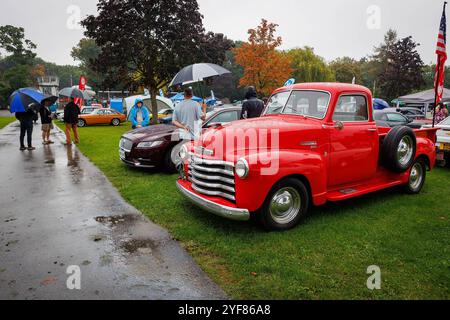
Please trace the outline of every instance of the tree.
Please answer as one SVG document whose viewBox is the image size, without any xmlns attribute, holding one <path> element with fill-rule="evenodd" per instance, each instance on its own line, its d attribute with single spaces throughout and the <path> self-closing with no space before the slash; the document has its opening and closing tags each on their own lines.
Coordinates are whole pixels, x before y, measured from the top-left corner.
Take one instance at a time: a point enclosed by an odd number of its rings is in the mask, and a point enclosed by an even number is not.
<svg viewBox="0 0 450 320">
<path fill-rule="evenodd" d="M 290 77 L 292 71 L 290 57 L 276 50 L 282 43 L 282 38 L 274 36 L 278 25 L 263 19 L 260 25 L 255 29 L 248 30 L 249 37 L 248 42 L 244 43 L 238 48 L 234 50 L 236 62 L 244 68 L 244 74 L 240 81 L 240 86 L 255 86 L 257 90 L 260 94 L 269 95 L 278 87 L 282 86 L 285 81 Z"/>
<path fill-rule="evenodd" d="M 16 59 L 22 63 L 26 63 L 35 58 L 36 54 L 32 51 L 36 49 L 36 45 L 26 38 L 25 40 L 24 29 L 20 27 L 16 27 L 9 25 L 0 26 L 0 48 L 4 49 L 8 53 L 9 53 Z"/>
<path fill-rule="evenodd" d="M 385 54 L 386 61 L 382 71 L 378 77 L 378 82 L 382 97 L 389 101 L 398 97 L 420 89 L 424 84 L 422 72 L 424 65 L 420 56 L 416 49 L 420 45 L 412 40 L 412 37 L 407 37 L 397 41 L 387 48 Z"/>
<path fill-rule="evenodd" d="M 314 49 L 307 46 L 303 48 L 297 48 L 287 51 L 287 56 L 291 59 L 292 63 L 291 65 L 294 71 L 292 75 L 296 80 L 298 82 L 331 82 L 335 81 L 335 77 L 331 68 L 327 64 L 323 58 L 319 56 L 314 53 Z"/>
<path fill-rule="evenodd" d="M 95 62 L 98 58 L 101 52 L 101 48 L 97 45 L 94 39 L 86 38 L 82 38 L 79 42 L 76 47 L 72 47 L 71 55 L 75 61 L 80 62 L 80 67 L 83 73 L 86 77 L 90 86 L 94 87 L 94 90 L 98 90 L 102 87 L 105 80 L 101 73 L 95 71 Z M 117 84 L 116 88 L 121 86 Z"/>
<path fill-rule="evenodd" d="M 334 60 L 330 63 L 330 67 L 333 71 L 337 82 L 347 83 L 351 83 L 354 77 L 357 83 L 362 83 L 361 62 L 349 57 L 341 57 L 343 58 L 338 58 Z"/>
<path fill-rule="evenodd" d="M 96 44 L 101 48 L 101 52 L 95 62 L 96 71 L 105 73 L 108 79 L 118 79 L 134 86 L 143 86 L 148 88 L 151 94 L 153 119 L 157 121 L 157 106 L 156 97 L 158 93 L 158 89 L 164 87 L 177 72 L 183 67 L 198 61 L 202 52 L 202 45 L 205 41 L 204 30 L 197 0 L 130 0 L 126 1 L 100 0 L 98 4 L 98 16 L 89 16 L 81 23 L 86 29 L 85 35 L 95 40 Z M 212 39 L 208 36 L 207 41 Z"/>
</svg>

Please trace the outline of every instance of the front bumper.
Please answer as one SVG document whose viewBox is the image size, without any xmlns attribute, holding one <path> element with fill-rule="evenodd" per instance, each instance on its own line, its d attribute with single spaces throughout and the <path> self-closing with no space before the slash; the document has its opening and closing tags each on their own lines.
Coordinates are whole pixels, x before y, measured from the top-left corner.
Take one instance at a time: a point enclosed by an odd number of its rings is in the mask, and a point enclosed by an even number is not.
<svg viewBox="0 0 450 320">
<path fill-rule="evenodd" d="M 219 204 L 202 197 L 193 192 L 189 190 L 185 187 L 178 181 L 177 186 L 180 192 L 187 198 L 196 205 L 211 213 L 221 217 L 226 218 L 231 220 L 242 221 L 246 221 L 250 220 L 250 214 L 249 210 L 230 207 Z"/>
</svg>

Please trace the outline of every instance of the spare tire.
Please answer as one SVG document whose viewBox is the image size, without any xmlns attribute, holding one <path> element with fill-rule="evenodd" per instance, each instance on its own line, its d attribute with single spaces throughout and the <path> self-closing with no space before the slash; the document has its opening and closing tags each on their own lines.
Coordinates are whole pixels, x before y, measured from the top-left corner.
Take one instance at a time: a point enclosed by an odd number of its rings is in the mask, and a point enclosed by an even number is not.
<svg viewBox="0 0 450 320">
<path fill-rule="evenodd" d="M 414 132 L 411 128 L 403 126 L 399 126 L 392 129 L 385 138 L 381 148 L 381 157 L 383 165 L 390 170 L 398 173 L 402 173 L 407 171 L 411 167 L 414 162 L 416 154 L 416 137 Z"/>
</svg>

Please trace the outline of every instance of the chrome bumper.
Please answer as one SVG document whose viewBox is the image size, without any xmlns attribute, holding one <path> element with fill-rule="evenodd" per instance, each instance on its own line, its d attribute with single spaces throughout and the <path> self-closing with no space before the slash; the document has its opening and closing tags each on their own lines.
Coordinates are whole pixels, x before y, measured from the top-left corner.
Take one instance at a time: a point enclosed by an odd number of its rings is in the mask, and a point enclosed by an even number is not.
<svg viewBox="0 0 450 320">
<path fill-rule="evenodd" d="M 250 214 L 248 210 L 244 209 L 240 209 L 224 206 L 205 199 L 186 189 L 177 182 L 177 186 L 180 192 L 187 198 L 192 202 L 203 209 L 218 216 L 232 220 L 241 221 L 246 221 L 250 220 Z"/>
</svg>

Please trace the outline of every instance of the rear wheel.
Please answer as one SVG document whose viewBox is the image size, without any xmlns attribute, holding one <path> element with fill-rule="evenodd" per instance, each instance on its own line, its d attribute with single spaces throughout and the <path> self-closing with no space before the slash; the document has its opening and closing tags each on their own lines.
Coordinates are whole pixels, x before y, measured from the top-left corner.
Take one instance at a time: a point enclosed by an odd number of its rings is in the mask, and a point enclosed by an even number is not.
<svg viewBox="0 0 450 320">
<path fill-rule="evenodd" d="M 78 127 L 85 127 L 86 125 L 86 121 L 82 119 L 79 119 L 78 122 Z"/>
<path fill-rule="evenodd" d="M 405 191 L 409 194 L 416 194 L 420 193 L 425 183 L 426 179 L 426 167 L 425 163 L 421 160 L 420 159 L 415 161 L 411 168 L 408 182 L 404 187 Z"/>
<path fill-rule="evenodd" d="M 111 123 L 113 126 L 119 126 L 120 124 L 120 120 L 118 119 L 113 119 Z"/>
<path fill-rule="evenodd" d="M 261 222 L 266 229 L 272 231 L 281 231 L 288 230 L 298 225 L 307 215 L 309 207 L 309 193 L 304 183 L 297 179 L 289 178 L 278 182 L 272 189 L 263 205 L 262 209 L 260 211 L 260 218 Z"/>
</svg>

